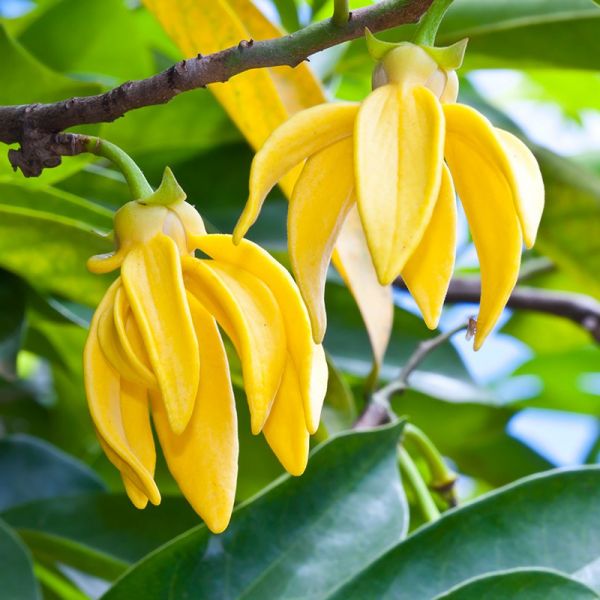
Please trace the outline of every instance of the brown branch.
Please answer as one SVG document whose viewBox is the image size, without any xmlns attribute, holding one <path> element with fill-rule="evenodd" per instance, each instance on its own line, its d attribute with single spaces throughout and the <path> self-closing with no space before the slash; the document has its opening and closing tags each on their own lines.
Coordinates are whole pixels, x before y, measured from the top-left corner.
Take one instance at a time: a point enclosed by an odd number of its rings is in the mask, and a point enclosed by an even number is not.
<svg viewBox="0 0 600 600">
<path fill-rule="evenodd" d="M 330 19 L 314 24 L 287 36 L 265 41 L 241 41 L 239 45 L 213 54 L 180 61 L 163 72 L 146 79 L 127 82 L 103 94 L 73 98 L 54 103 L 11 106 L 0 106 L 0 141 L 7 144 L 20 143 L 20 150 L 11 150 L 9 158 L 14 168 L 20 168 L 25 176 L 38 176 L 44 168 L 57 166 L 65 152 L 64 141 L 57 141 L 54 135 L 73 126 L 113 121 L 134 109 L 166 103 L 180 93 L 218 82 L 225 82 L 235 75 L 251 69 L 286 65 L 294 67 L 316 52 L 362 36 L 366 27 L 375 32 L 416 21 L 426 12 L 433 0 L 385 0 L 369 7 L 352 12 L 347 22 L 341 26 Z"/>
<path fill-rule="evenodd" d="M 474 326 L 474 321 L 470 318 L 469 321 L 437 336 L 420 342 L 415 351 L 408 359 L 397 378 L 373 393 L 366 407 L 353 425 L 353 429 L 368 429 L 389 422 L 391 418 L 390 398 L 394 395 L 404 392 L 408 387 L 408 381 L 410 376 L 429 354 L 446 342 L 457 333 L 466 329 L 470 333 Z"/>
<path fill-rule="evenodd" d="M 544 313 L 566 318 L 571 320 L 590 333 L 596 342 L 600 342 L 600 303 L 591 297 L 586 295 L 569 292 L 557 291 L 520 286 L 514 289 L 507 303 L 508 307 L 522 310 L 526 310 Z M 481 289 L 479 280 L 474 278 L 455 278 L 451 281 L 446 298 L 446 303 L 479 303 Z M 406 289 L 404 284 L 400 279 L 393 284 L 399 288 Z"/>
<path fill-rule="evenodd" d="M 581 294 L 526 287 L 517 287 L 513 291 L 507 303 L 510 308 L 540 312 L 570 319 L 590 333 L 596 341 L 600 343 L 600 302 L 588 296 Z M 429 353 L 466 326 L 462 325 L 457 328 L 434 338 L 421 342 L 404 366 L 399 377 L 373 394 L 363 411 L 353 426 L 356 429 L 372 428 L 389 422 L 392 416 L 389 399 L 394 394 L 401 393 L 407 389 L 409 376 Z M 479 303 L 481 287 L 479 279 L 469 278 L 455 278 L 451 281 L 446 298 L 446 303 Z M 393 285 L 398 288 L 407 289 L 399 278 Z"/>
</svg>

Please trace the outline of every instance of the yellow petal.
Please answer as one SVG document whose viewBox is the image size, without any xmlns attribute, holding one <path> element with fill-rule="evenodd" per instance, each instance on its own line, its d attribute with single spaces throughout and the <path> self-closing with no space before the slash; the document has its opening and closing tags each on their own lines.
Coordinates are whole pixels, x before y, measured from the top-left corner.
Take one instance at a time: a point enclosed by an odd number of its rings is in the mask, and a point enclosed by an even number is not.
<svg viewBox="0 0 600 600">
<path fill-rule="evenodd" d="M 141 510 L 147 506 L 148 502 L 148 498 L 143 490 L 138 487 L 134 482 L 126 473 L 119 469 L 123 484 L 126 492 L 130 500 L 135 507 Z M 118 465 L 123 465 L 123 462 L 120 458 L 102 438 L 98 431 L 96 429 L 96 434 L 100 444 L 105 454 L 111 463 L 119 468 Z"/>
<path fill-rule="evenodd" d="M 531 248 L 535 242 L 544 207 L 544 184 L 536 158 L 526 145 L 517 137 L 506 131 L 496 128 L 495 131 L 503 147 L 511 167 L 515 205 L 521 224 L 525 244 L 527 248 Z"/>
<path fill-rule="evenodd" d="M 281 312 L 273 294 L 263 282 L 245 270 L 212 260 L 206 261 L 184 256 L 183 263 L 186 283 L 186 287 L 217 320 L 234 344 L 241 359 L 244 381 L 250 410 L 252 431 L 255 435 L 260 432 L 267 418 L 281 380 L 286 356 L 286 334 Z"/>
<path fill-rule="evenodd" d="M 267 194 L 285 173 L 311 155 L 331 144 L 352 134 L 353 127 L 358 108 L 357 104 L 329 103 L 313 107 L 296 114 L 275 130 L 255 156 L 252 164 L 249 185 L 251 194 L 234 230 L 234 240 L 237 244 L 256 219 Z"/>
<path fill-rule="evenodd" d="M 321 344 L 315 344 L 313 348 L 312 357 L 312 366 L 310 388 L 310 414 L 313 415 L 313 420 L 316 425 L 312 429 L 307 425 L 310 434 L 315 433 L 318 428 L 323 405 L 327 390 L 329 373 L 325 352 Z"/>
<path fill-rule="evenodd" d="M 155 471 L 156 459 L 156 454 L 149 412 L 148 392 L 146 388 L 137 384 L 126 381 L 121 377 L 121 411 L 125 436 L 130 447 L 145 469 L 153 476 Z"/>
<path fill-rule="evenodd" d="M 184 430 L 191 416 L 198 385 L 199 367 L 198 346 L 184 288 L 179 255 L 175 242 L 161 233 L 144 244 L 137 245 L 129 253 L 122 265 L 122 278 L 127 297 L 141 334 L 165 403 L 171 426 L 176 433 Z"/>
<path fill-rule="evenodd" d="M 180 48 L 184 56 L 189 57 L 194 56 L 200 52 L 208 54 L 233 46 L 237 46 L 241 40 L 248 40 L 252 35 L 225 0 L 196 0 L 192 2 L 185 0 L 145 0 L 145 5 L 157 18 L 168 34 Z M 207 86 L 254 148 L 260 147 L 269 134 L 287 117 L 287 112 L 267 69 L 255 69 L 237 75 L 226 83 L 217 83 Z"/>
<path fill-rule="evenodd" d="M 228 525 L 233 507 L 236 487 L 238 451 L 237 422 L 234 399 L 226 354 L 215 319 L 191 296 L 189 302 L 197 335 L 200 340 L 200 382 L 193 413 L 189 423 L 184 432 L 178 435 L 171 430 L 159 392 L 152 392 L 154 422 L 169 469 L 187 500 L 213 533 L 221 533 Z"/>
<path fill-rule="evenodd" d="M 120 283 L 118 278 L 109 289 L 100 304 L 92 320 L 84 352 L 84 374 L 86 394 L 91 415 L 100 438 L 113 452 L 108 456 L 116 467 L 137 485 L 154 504 L 160 503 L 160 495 L 151 474 L 138 458 L 127 441 L 121 410 L 121 383 L 119 375 L 106 359 L 99 345 L 97 332 L 100 315 L 113 303 L 116 290 Z"/>
<path fill-rule="evenodd" d="M 306 302 L 311 319 L 315 342 L 320 343 L 325 335 L 326 325 L 326 315 L 324 301 L 325 281 L 335 242 L 347 214 L 354 202 L 353 190 L 354 186 L 353 141 L 352 137 L 347 137 L 315 153 L 308 159 L 296 184 L 288 209 L 288 248 L 295 278 Z"/>
<path fill-rule="evenodd" d="M 145 508 L 148 503 L 148 499 L 146 495 L 125 475 L 121 474 L 122 479 L 125 490 L 128 497 L 132 503 L 135 507 L 141 510 Z"/>
<path fill-rule="evenodd" d="M 457 221 L 455 191 L 448 168 L 444 165 L 439 196 L 431 219 L 419 244 L 407 262 L 402 272 L 402 277 L 408 289 L 419 307 L 427 326 L 432 330 L 437 327 L 454 267 Z"/>
<path fill-rule="evenodd" d="M 381 284 L 390 284 L 398 276 L 419 242 L 430 219 L 440 187 L 444 140 L 443 113 L 438 99 L 425 87 L 406 88 L 396 85 L 385 85 L 372 92 L 362 104 L 356 121 L 355 134 L 355 164 L 358 206 L 370 251 Z"/>
<path fill-rule="evenodd" d="M 302 62 L 293 68 L 288 66 L 281 66 L 268 69 L 272 77 L 278 92 L 289 114 L 293 114 L 305 108 L 325 102 L 326 98 L 319 81 L 306 62 Z M 249 0 L 227 0 L 230 6 L 247 29 L 254 40 L 263 40 L 276 38 L 284 35 L 284 31 L 270 22 L 256 6 Z"/>
<path fill-rule="evenodd" d="M 116 292 L 114 308 L 114 323 L 120 347 L 122 352 L 131 368 L 134 370 L 138 378 L 149 388 L 157 388 L 158 384 L 154 375 L 151 369 L 147 353 L 144 347 L 139 330 L 131 313 L 126 294 L 122 287 L 119 287 Z M 139 355 L 134 349 L 139 348 Z"/>
<path fill-rule="evenodd" d="M 340 232 L 333 258 L 334 265 L 347 285 L 356 301 L 367 331 L 373 352 L 376 372 L 380 369 L 392 330 L 394 312 L 391 286 L 383 286 L 379 284 L 367 245 L 357 208 L 355 204 L 349 212 Z"/>
<path fill-rule="evenodd" d="M 265 424 L 263 432 L 269 445 L 283 466 L 290 474 L 298 476 L 304 472 L 307 464 L 309 449 L 309 435 L 305 422 L 302 398 L 299 392 L 299 382 L 293 361 L 288 359 L 279 390 L 268 419 Z"/>
<path fill-rule="evenodd" d="M 499 318 L 516 282 L 519 269 L 522 245 L 521 229 L 514 206 L 512 190 L 502 168 L 500 156 L 503 152 L 492 129 L 481 126 L 481 116 L 475 111 L 461 105 L 444 105 L 447 125 L 446 146 L 446 159 L 467 218 L 479 259 L 482 285 L 481 302 L 474 344 L 475 349 L 479 349 Z"/>
<path fill-rule="evenodd" d="M 100 346 L 106 358 L 122 377 L 130 381 L 145 385 L 147 380 L 138 374 L 138 372 L 125 353 L 117 334 L 115 323 L 113 306 L 108 306 L 104 312 L 99 316 L 98 327 L 98 338 Z M 122 287 L 119 287 L 118 294 Z"/>
<path fill-rule="evenodd" d="M 279 307 L 285 328 L 289 354 L 295 365 L 300 383 L 301 393 L 305 403 L 307 427 L 312 434 L 319 428 L 319 414 L 313 414 L 311 410 L 310 391 L 313 343 L 308 313 L 295 282 L 286 269 L 277 262 L 269 253 L 250 241 L 242 240 L 238 246 L 234 245 L 230 235 L 209 235 L 196 238 L 195 245 L 205 253 L 217 261 L 231 265 L 246 271 L 264 282 L 273 294 Z"/>
</svg>

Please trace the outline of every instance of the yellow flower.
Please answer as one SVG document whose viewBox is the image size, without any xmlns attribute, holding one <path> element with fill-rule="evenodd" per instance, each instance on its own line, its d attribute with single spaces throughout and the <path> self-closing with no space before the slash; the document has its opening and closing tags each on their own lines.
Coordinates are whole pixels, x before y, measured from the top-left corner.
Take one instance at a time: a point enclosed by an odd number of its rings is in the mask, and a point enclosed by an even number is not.
<svg viewBox="0 0 600 600">
<path fill-rule="evenodd" d="M 327 367 L 322 347 L 313 342 L 308 313 L 292 277 L 268 253 L 249 241 L 236 246 L 229 235 L 206 234 L 200 215 L 184 200 L 185 196 L 168 171 L 157 194 L 163 205 L 156 205 L 156 197 L 128 203 L 115 215 L 116 253 L 91 258 L 87 266 L 97 274 L 120 268 L 120 275 L 110 287 L 93 317 L 84 355 L 86 394 L 98 437 L 109 459 L 120 470 L 129 499 L 139 508 L 160 503 L 160 495 L 153 477 L 156 458 L 150 413 L 169 469 L 189 502 L 215 533 L 224 530 L 229 522 L 235 495 L 238 453 L 237 420 L 228 364 L 219 327 L 226 333 L 240 357 L 253 434 L 261 432 L 285 468 L 296 476 L 306 469 L 310 434 L 317 430 L 327 382 Z M 196 248 L 210 258 L 194 258 Z"/>
<path fill-rule="evenodd" d="M 329 103 L 310 108 L 291 117 L 271 135 L 252 161 L 249 200 L 233 234 L 236 244 L 253 224 L 269 191 L 289 170 L 306 160 L 291 199 L 288 216 L 288 242 L 293 271 L 311 315 L 315 341 L 322 341 L 326 324 L 323 294 L 326 273 L 339 229 L 356 203 L 379 282 L 385 286 L 401 275 L 430 328 L 436 328 L 454 265 L 456 226 L 455 186 L 465 211 L 479 259 L 482 283 L 481 300 L 474 345 L 477 350 L 495 325 L 517 280 L 523 240 L 528 248 L 533 245 L 544 205 L 544 188 L 537 162 L 527 147 L 513 135 L 495 127 L 475 109 L 456 103 L 459 82 L 454 70 L 461 62 L 464 45 L 447 49 L 427 48 L 408 43 L 387 45 L 373 76 L 374 90 L 362 103 Z"/>
</svg>

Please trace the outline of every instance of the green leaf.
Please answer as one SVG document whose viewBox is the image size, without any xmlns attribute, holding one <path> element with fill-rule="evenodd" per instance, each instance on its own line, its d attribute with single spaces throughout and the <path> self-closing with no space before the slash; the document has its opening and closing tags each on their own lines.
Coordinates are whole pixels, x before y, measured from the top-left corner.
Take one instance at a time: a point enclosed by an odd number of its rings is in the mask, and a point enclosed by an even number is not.
<svg viewBox="0 0 600 600">
<path fill-rule="evenodd" d="M 596 33 L 600 24 L 600 11 L 590 0 L 487 0 L 483 3 L 478 0 L 456 0 L 445 17 L 436 40 L 436 45 L 447 45 L 464 38 L 470 38 L 465 64 L 467 68 L 496 67 L 520 68 L 543 66 L 555 66 L 597 70 L 600 42 Z"/>
<path fill-rule="evenodd" d="M 559 572 L 545 569 L 515 569 L 481 576 L 458 586 L 446 594 L 438 596 L 436 600 L 490 600 L 550 600 L 596 600 L 600 597 L 591 589 Z"/>
<path fill-rule="evenodd" d="M 0 490 L 0 511 L 29 501 L 73 494 L 96 492 L 104 489 L 103 483 L 93 471 L 83 464 L 49 444 L 38 439 L 24 435 L 14 435 L 0 440 L 0 479 L 2 483 Z"/>
<path fill-rule="evenodd" d="M 370 598 L 419 600 L 432 598 L 469 579 L 492 571 L 528 567 L 549 568 L 572 574 L 600 557 L 600 537 L 593 534 L 597 524 L 600 499 L 600 467 L 587 468 L 558 470 L 525 479 L 465 506 L 447 513 L 437 522 L 423 528 L 388 552 L 362 573 L 348 582 L 333 598 L 346 600 Z"/>
<path fill-rule="evenodd" d="M 7 599 L 22 600 L 41 600 L 41 594 L 36 580 L 33 574 L 33 567 L 30 554 L 12 530 L 0 519 L 0 555 L 2 559 L 2 566 L 0 570 L 0 588 L 3 597 Z"/>
<path fill-rule="evenodd" d="M 406 504 L 399 481 L 396 460 L 396 446 L 401 429 L 401 422 L 391 426 L 367 432 L 342 435 L 323 444 L 312 454 L 306 474 L 298 478 L 286 476 L 255 499 L 237 508 L 228 529 L 219 536 L 211 535 L 205 527 L 198 527 L 170 543 L 134 567 L 105 595 L 105 600 L 129 599 L 140 596 L 148 600 L 189 597 L 198 598 L 256 598 L 262 600 L 286 598 L 320 598 L 328 596 L 342 581 L 363 568 L 404 535 L 407 527 Z"/>
<path fill-rule="evenodd" d="M 126 496 L 101 493 L 88 493 L 47 499 L 28 503 L 5 511 L 1 516 L 9 525 L 18 530 L 33 531 L 65 539 L 85 546 L 114 560 L 129 563 L 139 560 L 151 551 L 199 523 L 199 518 L 182 497 L 164 497 L 159 507 L 149 507 L 142 511 L 135 509 Z"/>
<path fill-rule="evenodd" d="M 0 269 L 0 376 L 9 379 L 14 379 L 16 372 L 16 363 L 17 355 L 22 343 L 25 324 L 26 290 L 21 279 L 4 270 Z"/>
<path fill-rule="evenodd" d="M 0 104 L 22 104 L 36 102 L 51 102 L 75 96 L 91 95 L 100 91 L 99 85 L 94 84 L 78 82 L 53 71 L 38 61 L 17 42 L 9 36 L 0 22 L 0 55 L 2 59 L 0 63 Z"/>
<path fill-rule="evenodd" d="M 76 73 L 111 85 L 127 79 L 142 78 L 151 74 L 153 69 L 151 55 L 138 31 L 132 11 L 120 0 L 60 0 L 29 23 L 19 36 L 19 41 L 34 55 L 51 68 L 64 73 Z"/>
<path fill-rule="evenodd" d="M 69 299 L 89 305 L 95 305 L 102 296 L 111 277 L 94 275 L 88 272 L 85 265 L 87 259 L 92 255 L 110 252 L 114 245 L 105 237 L 93 231 L 90 225 L 65 217 L 49 213 L 41 209 L 22 208 L 8 205 L 9 199 L 3 199 L 0 205 L 0 266 L 20 275 L 25 279 L 37 290 L 54 293 Z"/>
</svg>

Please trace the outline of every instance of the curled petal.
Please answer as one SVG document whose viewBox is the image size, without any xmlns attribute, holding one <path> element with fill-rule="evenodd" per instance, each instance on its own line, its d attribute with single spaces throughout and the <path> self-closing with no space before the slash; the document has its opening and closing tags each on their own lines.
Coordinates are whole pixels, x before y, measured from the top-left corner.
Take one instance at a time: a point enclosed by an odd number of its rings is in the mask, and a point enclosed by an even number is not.
<svg viewBox="0 0 600 600">
<path fill-rule="evenodd" d="M 356 204 L 349 211 L 338 238 L 336 247 L 333 257 L 333 263 L 351 292 L 356 301 L 366 327 L 374 358 L 374 373 L 378 372 L 383 360 L 389 341 L 392 329 L 394 312 L 391 285 L 383 286 L 379 283 L 368 248 Z"/>
<path fill-rule="evenodd" d="M 96 429 L 102 442 L 112 450 L 107 454 L 112 463 L 143 491 L 153 504 L 160 504 L 160 495 L 152 476 L 136 455 L 129 443 L 126 435 L 121 408 L 121 377 L 105 358 L 98 341 L 98 323 L 100 315 L 113 303 L 116 289 L 120 284 L 120 280 L 116 280 L 106 293 L 93 318 L 84 352 L 84 369 L 86 394 L 91 415 Z"/>
<path fill-rule="evenodd" d="M 265 424 L 263 432 L 269 445 L 283 466 L 290 474 L 298 476 L 303 473 L 307 465 L 309 449 L 309 434 L 305 423 L 302 397 L 299 392 L 299 382 L 293 361 L 288 358 L 280 386 L 268 419 Z"/>
<path fill-rule="evenodd" d="M 147 353 L 144 347 L 142 338 L 129 307 L 126 294 L 121 286 L 116 291 L 114 310 L 114 323 L 119 343 L 123 354 L 131 367 L 135 372 L 138 378 L 149 388 L 156 388 L 158 384 L 151 368 Z"/>
<path fill-rule="evenodd" d="M 513 177 L 513 188 L 515 205 L 520 221 L 526 247 L 531 248 L 535 242 L 544 207 L 544 184 L 536 158 L 526 145 L 517 137 L 506 131 L 496 128 L 496 133 L 505 151 L 507 159 L 510 163 Z"/>
<path fill-rule="evenodd" d="M 347 214 L 354 202 L 353 137 L 349 137 L 330 145 L 311 156 L 306 162 L 294 189 L 288 209 L 288 246 L 293 272 L 309 311 L 315 342 L 320 343 L 325 335 L 326 325 L 326 315 L 324 297 L 326 276 L 336 240 Z"/>
<path fill-rule="evenodd" d="M 210 235 L 196 238 L 196 246 L 217 261 L 246 271 L 266 284 L 276 300 L 284 323 L 289 354 L 295 365 L 300 384 L 302 396 L 305 402 L 306 420 L 309 431 L 314 434 L 319 424 L 319 414 L 313 414 L 311 409 L 310 394 L 313 343 L 308 313 L 295 282 L 286 269 L 277 262 L 269 253 L 250 241 L 243 240 L 236 246 L 229 235 Z"/>
<path fill-rule="evenodd" d="M 482 291 L 474 345 L 475 349 L 479 349 L 499 318 L 516 282 L 519 269 L 522 245 L 522 232 L 513 201 L 513 193 L 502 164 L 503 151 L 493 130 L 480 126 L 482 117 L 473 110 L 457 104 L 444 106 L 447 124 L 446 147 L 446 159 L 467 218 L 480 263 Z"/>
<path fill-rule="evenodd" d="M 146 243 L 138 245 L 131 249 L 122 265 L 122 278 L 127 297 L 141 334 L 169 416 L 169 421 L 174 432 L 181 433 L 185 428 L 191 416 L 198 386 L 199 368 L 198 345 L 184 288 L 179 255 L 175 242 L 166 236 L 159 234 Z"/>
<path fill-rule="evenodd" d="M 178 435 L 170 427 L 163 403 L 158 392 L 152 392 L 153 414 L 155 424 L 169 469 L 185 497 L 214 533 L 220 533 L 228 526 L 235 498 L 238 452 L 237 419 L 226 354 L 216 322 L 195 298 L 190 297 L 189 301 L 195 328 L 198 336 L 202 341 L 200 348 L 200 382 L 192 416 L 184 432 Z"/>
<path fill-rule="evenodd" d="M 402 277 L 408 289 L 419 307 L 427 326 L 432 330 L 437 327 L 454 267 L 457 221 L 455 192 L 449 169 L 444 165 L 442 180 L 439 196 L 430 222 L 419 244 L 407 262 L 402 273 Z"/>
<path fill-rule="evenodd" d="M 124 259 L 127 253 L 127 249 L 121 248 L 117 250 L 117 251 L 105 254 L 95 255 L 89 258 L 86 265 L 89 271 L 95 274 L 101 274 L 108 273 L 117 269 L 121 266 Z"/>
<path fill-rule="evenodd" d="M 186 287 L 215 318 L 233 342 L 241 359 L 244 381 L 250 410 L 252 431 L 255 435 L 260 432 L 267 418 L 280 383 L 287 353 L 286 333 L 281 311 L 273 294 L 261 280 L 243 269 L 215 261 L 204 261 L 189 257 L 183 257 Z"/>
<path fill-rule="evenodd" d="M 410 88 L 397 85 L 384 85 L 370 94 L 362 104 L 357 117 L 355 131 L 355 165 L 358 207 L 372 258 L 381 284 L 388 285 L 399 275 L 408 259 L 418 244 L 430 219 L 440 188 L 444 141 L 444 120 L 441 105 L 431 91 L 421 86 Z"/>
<path fill-rule="evenodd" d="M 285 173 L 314 153 L 343 138 L 351 135 L 358 108 L 357 104 L 326 103 L 302 111 L 293 116 L 275 130 L 254 157 L 250 175 L 250 196 L 234 230 L 233 239 L 236 244 L 244 236 L 259 214 L 263 202 L 269 192 Z"/>
</svg>

